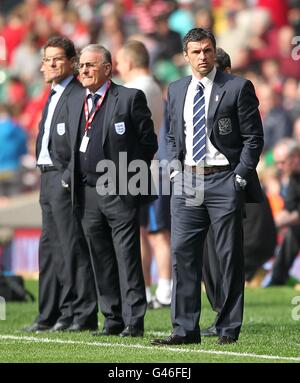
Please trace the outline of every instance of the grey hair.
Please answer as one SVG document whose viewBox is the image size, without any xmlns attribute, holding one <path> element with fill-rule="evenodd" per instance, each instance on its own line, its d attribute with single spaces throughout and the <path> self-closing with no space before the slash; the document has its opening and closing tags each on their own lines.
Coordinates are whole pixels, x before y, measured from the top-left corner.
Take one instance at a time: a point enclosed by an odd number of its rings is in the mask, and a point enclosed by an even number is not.
<svg viewBox="0 0 300 383">
<path fill-rule="evenodd" d="M 94 52 L 102 54 L 104 61 L 104 63 L 108 63 L 112 64 L 112 59 L 110 51 L 103 46 L 99 44 L 90 44 L 81 50 L 80 55 L 80 57 L 83 53 L 88 52 Z"/>
</svg>

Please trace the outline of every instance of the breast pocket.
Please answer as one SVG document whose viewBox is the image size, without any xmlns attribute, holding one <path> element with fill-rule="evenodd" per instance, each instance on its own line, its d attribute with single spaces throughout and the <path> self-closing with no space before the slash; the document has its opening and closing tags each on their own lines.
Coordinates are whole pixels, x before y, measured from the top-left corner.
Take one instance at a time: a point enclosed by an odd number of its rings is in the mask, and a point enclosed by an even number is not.
<svg viewBox="0 0 300 383">
<path fill-rule="evenodd" d="M 227 115 L 221 116 L 219 114 L 217 122 L 217 131 L 220 136 L 225 136 L 231 134 L 233 130 L 233 122 L 232 117 Z"/>
</svg>

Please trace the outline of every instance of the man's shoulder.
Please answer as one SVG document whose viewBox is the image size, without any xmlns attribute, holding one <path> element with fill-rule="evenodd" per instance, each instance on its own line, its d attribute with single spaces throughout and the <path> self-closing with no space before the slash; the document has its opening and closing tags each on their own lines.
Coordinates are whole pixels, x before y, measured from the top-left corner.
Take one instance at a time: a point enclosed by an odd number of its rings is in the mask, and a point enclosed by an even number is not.
<svg viewBox="0 0 300 383">
<path fill-rule="evenodd" d="M 111 84 L 111 88 L 112 92 L 116 94 L 117 92 L 121 97 L 125 97 L 130 98 L 133 96 L 140 95 L 142 95 L 143 97 L 144 93 L 142 90 L 135 88 L 129 88 L 123 85 L 117 84 L 113 82 Z"/>
<path fill-rule="evenodd" d="M 251 85 L 253 86 L 251 81 L 245 78 L 241 77 L 237 75 L 231 74 L 225 72 L 219 71 L 217 71 L 216 76 L 214 82 L 221 83 L 222 83 L 229 87 L 239 89 L 243 88 L 246 85 Z"/>
<path fill-rule="evenodd" d="M 75 76 L 70 82 L 66 88 L 66 91 L 71 94 L 72 93 L 81 93 L 85 92 L 85 89 L 80 82 Z"/>
<path fill-rule="evenodd" d="M 180 86 L 187 84 L 191 81 L 192 77 L 191 75 L 187 76 L 186 76 L 175 81 L 170 83 L 169 86 L 170 89 L 179 87 Z"/>
</svg>

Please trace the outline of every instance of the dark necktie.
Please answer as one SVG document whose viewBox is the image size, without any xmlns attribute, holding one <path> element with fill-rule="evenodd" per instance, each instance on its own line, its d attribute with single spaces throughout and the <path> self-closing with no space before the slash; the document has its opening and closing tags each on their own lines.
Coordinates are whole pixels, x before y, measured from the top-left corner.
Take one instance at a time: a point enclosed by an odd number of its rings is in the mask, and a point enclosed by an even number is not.
<svg viewBox="0 0 300 383">
<path fill-rule="evenodd" d="M 205 159 L 206 153 L 206 131 L 205 126 L 206 128 L 205 115 L 205 99 L 203 90 L 204 88 L 203 83 L 199 82 L 196 89 L 196 93 L 194 98 L 193 109 L 193 159 L 196 163 L 196 164 Z"/>
<path fill-rule="evenodd" d="M 90 93 L 89 97 L 91 97 L 92 101 L 92 108 L 89 113 L 89 115 L 92 115 L 96 108 L 98 101 L 99 100 L 101 96 L 98 94 L 91 95 Z"/>
<path fill-rule="evenodd" d="M 53 89 L 51 89 L 51 90 L 48 97 L 47 101 L 44 108 L 42 116 L 41 128 L 44 132 L 44 125 L 47 118 L 48 111 L 52 96 L 57 92 Z"/>
</svg>

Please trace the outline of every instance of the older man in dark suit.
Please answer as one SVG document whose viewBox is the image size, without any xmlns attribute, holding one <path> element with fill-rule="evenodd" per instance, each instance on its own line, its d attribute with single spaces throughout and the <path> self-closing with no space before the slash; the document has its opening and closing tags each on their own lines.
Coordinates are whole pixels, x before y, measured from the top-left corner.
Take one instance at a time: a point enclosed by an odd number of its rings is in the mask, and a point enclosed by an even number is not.
<svg viewBox="0 0 300 383">
<path fill-rule="evenodd" d="M 157 149 L 157 140 L 145 96 L 143 92 L 114 84 L 110 79 L 112 67 L 110 52 L 100 45 L 88 45 L 80 54 L 80 79 L 86 90 L 68 99 L 70 107 L 77 110 L 70 117 L 70 125 L 77 127 L 77 131 L 72 133 L 71 140 L 73 151 L 72 171 L 74 188 L 73 193 L 79 204 L 83 227 L 89 246 L 96 282 L 100 307 L 105 319 L 103 330 L 95 335 L 143 336 L 146 305 L 145 289 L 141 264 L 138 211 L 142 199 L 148 200 L 149 165 Z M 136 166 L 142 166 L 144 175 L 138 180 Z"/>
<path fill-rule="evenodd" d="M 44 47 L 43 68 L 46 81 L 51 84 L 51 91 L 46 105 L 43 112 L 36 144 L 36 151 L 37 165 L 41 172 L 41 179 L 40 202 L 42 210 L 42 233 L 39 250 L 39 314 L 32 326 L 28 327 L 26 331 L 62 331 L 66 330 L 77 331 L 88 329 L 93 330 L 97 329 L 97 305 L 96 294 L 88 248 L 79 221 L 73 211 L 69 186 L 70 182 L 70 172 L 68 168 L 71 157 L 70 138 L 71 134 L 67 119 L 70 111 L 67 107 L 67 99 L 83 87 L 75 77 L 77 61 L 75 48 L 72 41 L 59 35 L 49 39 Z"/>
<path fill-rule="evenodd" d="M 196 28 L 188 32 L 183 41 L 185 59 L 191 67 L 192 75 L 170 84 L 168 95 L 168 103 L 170 126 L 168 137 L 169 160 L 173 163 L 174 170 L 171 174 L 173 181 L 173 192 L 171 202 L 172 228 L 171 233 L 173 265 L 172 321 L 173 333 L 165 339 L 156 339 L 152 343 L 156 345 L 166 345 L 196 343 L 201 343 L 199 323 L 201 307 L 201 279 L 203 247 L 208 228 L 212 227 L 216 244 L 216 250 L 220 260 L 223 296 L 223 302 L 216 325 L 220 344 L 234 343 L 238 339 L 242 323 L 244 294 L 243 241 L 242 220 L 244 201 L 261 201 L 262 193 L 255 170 L 263 147 L 263 132 L 254 87 L 250 81 L 220 71 L 215 68 L 216 44 L 213 34 L 200 28 Z M 180 193 L 182 180 L 184 188 Z"/>
</svg>

